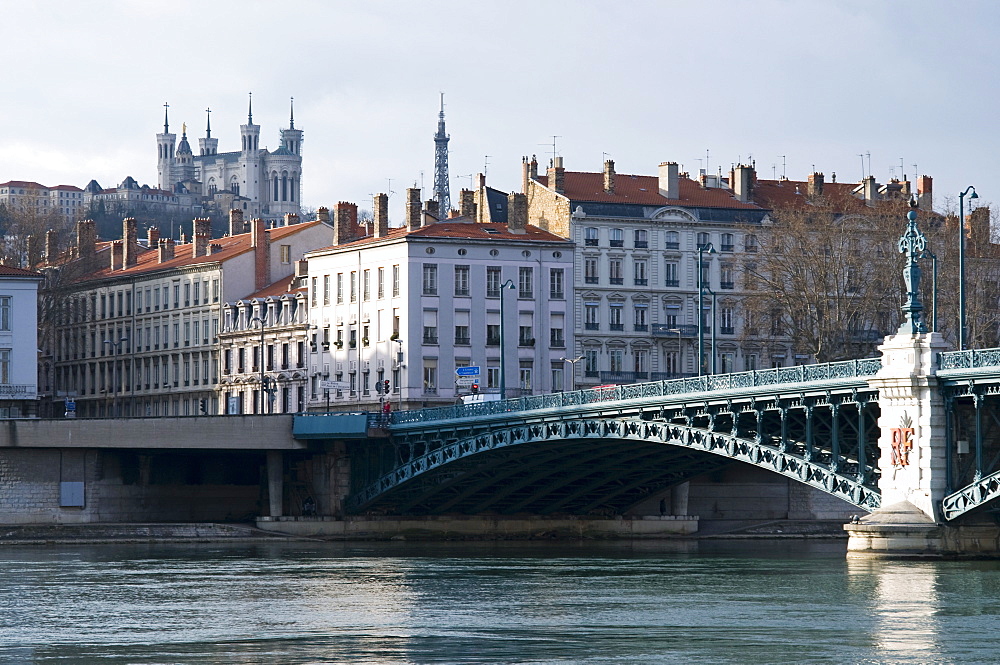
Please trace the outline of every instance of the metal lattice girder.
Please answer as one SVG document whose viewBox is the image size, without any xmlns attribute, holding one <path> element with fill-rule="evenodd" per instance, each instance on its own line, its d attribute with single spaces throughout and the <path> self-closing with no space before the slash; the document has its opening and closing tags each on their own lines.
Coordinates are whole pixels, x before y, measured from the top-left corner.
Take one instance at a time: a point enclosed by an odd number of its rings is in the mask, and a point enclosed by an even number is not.
<svg viewBox="0 0 1000 665">
<path fill-rule="evenodd" d="M 640 415 L 602 418 L 568 417 L 559 421 L 510 424 L 464 438 L 440 437 L 447 442 L 407 461 L 348 498 L 348 508 L 357 512 L 387 500 L 386 496 L 419 478 L 429 478 L 443 468 L 489 452 L 520 446 L 541 446 L 575 440 L 620 441 L 644 441 L 690 449 L 762 467 L 829 493 L 869 511 L 879 507 L 879 492 L 871 479 L 877 478 L 877 469 L 869 467 L 851 476 L 837 471 L 842 458 L 825 455 L 825 463 L 782 448 L 770 443 L 771 437 L 761 441 L 696 427 L 646 419 Z M 538 504 L 539 497 L 524 496 L 518 505 Z M 635 471 L 626 464 L 617 470 L 623 477 Z M 608 469 L 604 469 L 606 479 L 613 476 Z M 869 482 L 859 482 L 858 477 L 866 478 Z M 869 464 L 878 462 L 873 457 Z"/>
<path fill-rule="evenodd" d="M 969 512 L 985 505 L 1000 497 L 1000 470 L 977 481 L 946 497 L 942 501 L 942 513 L 945 520 L 951 521 Z"/>
</svg>

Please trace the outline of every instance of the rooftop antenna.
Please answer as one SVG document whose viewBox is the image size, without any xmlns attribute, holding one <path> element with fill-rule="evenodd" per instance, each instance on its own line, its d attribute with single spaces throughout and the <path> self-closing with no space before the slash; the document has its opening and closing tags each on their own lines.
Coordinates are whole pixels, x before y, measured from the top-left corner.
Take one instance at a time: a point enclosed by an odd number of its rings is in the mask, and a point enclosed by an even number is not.
<svg viewBox="0 0 1000 665">
<path fill-rule="evenodd" d="M 554 165 L 554 160 L 557 155 L 557 139 L 563 137 L 559 136 L 553 135 L 551 144 L 538 144 L 543 145 L 550 146 L 552 150 L 552 159 Z"/>
<path fill-rule="evenodd" d="M 484 176 L 488 175 L 488 170 L 490 155 L 485 155 L 484 162 L 484 167 L 483 174 Z"/>
<path fill-rule="evenodd" d="M 469 180 L 469 186 L 471 190 L 471 188 L 473 184 L 474 174 L 469 173 L 471 174 L 466 174 L 453 176 L 457 179 L 462 178 L 468 178 Z"/>
<path fill-rule="evenodd" d="M 391 178 L 387 178 L 387 198 L 391 198 L 391 197 L 394 193 L 394 192 L 391 187 Z"/>
<path fill-rule="evenodd" d="M 857 155 L 861 158 L 862 172 L 862 182 L 866 177 L 865 173 L 865 169 L 864 154 L 862 153 Z"/>
<path fill-rule="evenodd" d="M 918 175 L 917 165 L 916 163 L 912 164 L 913 168 L 914 181 L 916 181 L 919 176 Z"/>
<path fill-rule="evenodd" d="M 706 148 L 705 169 L 705 170 L 707 174 L 709 167 L 710 169 L 710 156 L 709 149 Z"/>
<path fill-rule="evenodd" d="M 870 152 L 866 152 L 866 154 L 868 162 L 868 174 L 870 175 L 872 174 L 871 163 L 871 157 Z"/>
<path fill-rule="evenodd" d="M 787 179 L 786 174 L 786 155 L 782 155 L 782 180 L 786 180 Z"/>
<path fill-rule="evenodd" d="M 420 169 L 420 185 L 422 191 L 424 188 L 424 171 Z"/>
<path fill-rule="evenodd" d="M 772 163 L 772 180 L 776 180 L 776 163 Z"/>
<path fill-rule="evenodd" d="M 904 173 L 904 161 L 902 157 L 900 157 L 900 175 L 902 180 L 903 180 L 907 179 Z"/>
</svg>

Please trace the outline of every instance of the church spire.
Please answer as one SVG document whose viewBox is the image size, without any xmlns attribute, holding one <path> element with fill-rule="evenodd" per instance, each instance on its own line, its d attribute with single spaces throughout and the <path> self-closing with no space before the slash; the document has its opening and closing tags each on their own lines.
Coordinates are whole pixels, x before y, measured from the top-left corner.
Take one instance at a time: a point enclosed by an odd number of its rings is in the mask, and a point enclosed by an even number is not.
<svg viewBox="0 0 1000 665">
<path fill-rule="evenodd" d="M 252 114 L 252 92 L 248 93 L 249 97 L 248 112 L 248 124 L 253 125 Z"/>
<path fill-rule="evenodd" d="M 445 130 L 445 121 L 443 97 L 442 91 L 437 133 L 434 135 L 435 151 L 434 197 L 437 201 L 442 219 L 447 218 L 450 210 L 450 193 L 448 159 L 448 143 L 450 139 Z"/>
<path fill-rule="evenodd" d="M 294 130 L 294 97 L 290 97 L 290 124 L 289 128 Z"/>
<path fill-rule="evenodd" d="M 168 114 L 169 103 L 165 102 L 164 105 L 165 110 L 164 121 L 164 134 L 169 133 L 169 129 Z"/>
<path fill-rule="evenodd" d="M 206 108 L 207 119 L 206 134 L 206 138 L 210 139 L 211 137 L 210 115 L 211 111 L 210 108 Z"/>
</svg>

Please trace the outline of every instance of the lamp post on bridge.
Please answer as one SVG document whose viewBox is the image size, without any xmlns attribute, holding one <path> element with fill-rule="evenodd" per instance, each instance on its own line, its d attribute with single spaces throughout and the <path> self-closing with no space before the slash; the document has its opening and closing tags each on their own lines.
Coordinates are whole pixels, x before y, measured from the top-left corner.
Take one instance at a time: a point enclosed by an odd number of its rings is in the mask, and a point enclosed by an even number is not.
<svg viewBox="0 0 1000 665">
<path fill-rule="evenodd" d="M 966 350 L 966 311 L 965 288 L 965 229 L 964 206 L 964 197 L 968 194 L 970 199 L 977 199 L 978 195 L 974 187 L 970 185 L 964 191 L 959 194 L 959 305 L 959 319 L 958 350 Z"/>
<path fill-rule="evenodd" d="M 570 358 L 562 357 L 561 360 L 571 365 L 571 383 L 572 391 L 576 391 L 576 385 L 575 372 L 576 364 L 585 359 L 585 356 L 582 355 L 575 358 Z"/>
<path fill-rule="evenodd" d="M 260 343 L 259 366 L 259 379 L 260 383 L 259 396 L 259 414 L 264 414 L 265 410 L 265 363 L 265 320 L 259 316 L 253 316 L 247 321 L 248 327 L 255 322 L 260 323 Z"/>
<path fill-rule="evenodd" d="M 500 287 L 500 390 L 500 400 L 506 399 L 506 382 L 505 377 L 506 373 L 505 358 L 505 321 L 504 292 L 508 289 L 512 290 L 516 287 L 512 279 L 507 279 Z"/>
<path fill-rule="evenodd" d="M 714 247 L 711 242 L 698 245 L 697 288 L 698 292 L 697 303 L 698 345 L 698 376 L 703 375 L 705 370 L 704 353 L 704 324 L 703 299 L 705 287 L 703 276 L 703 254 L 707 252 L 710 255 L 717 253 Z M 713 336 L 714 334 L 714 324 L 713 326 Z M 713 346 L 713 356 L 714 354 L 714 344 Z"/>
<path fill-rule="evenodd" d="M 121 353 L 121 347 L 124 342 L 128 341 L 128 336 L 119 336 L 117 341 L 110 339 L 103 340 L 103 343 L 110 346 L 112 350 L 112 381 L 113 387 L 112 410 L 112 418 L 118 415 L 118 392 L 119 384 L 118 360 Z"/>
</svg>

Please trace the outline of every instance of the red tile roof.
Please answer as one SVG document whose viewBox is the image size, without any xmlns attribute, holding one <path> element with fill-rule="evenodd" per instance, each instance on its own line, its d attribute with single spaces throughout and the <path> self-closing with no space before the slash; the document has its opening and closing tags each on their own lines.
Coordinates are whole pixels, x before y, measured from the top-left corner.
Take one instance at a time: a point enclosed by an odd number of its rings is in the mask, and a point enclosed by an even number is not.
<svg viewBox="0 0 1000 665">
<path fill-rule="evenodd" d="M 477 223 L 470 221 L 458 221 L 465 218 L 451 218 L 446 221 L 436 222 L 413 231 L 408 231 L 406 227 L 389 228 L 387 236 L 378 238 L 370 236 L 339 245 L 321 248 L 313 251 L 323 251 L 348 247 L 352 248 L 374 243 L 407 238 L 421 239 L 432 238 L 449 238 L 456 239 L 518 241 L 567 242 L 566 239 L 530 225 L 526 226 L 525 233 L 519 234 L 509 232 L 507 224 L 495 223 Z"/>
<path fill-rule="evenodd" d="M 40 273 L 29 270 L 11 266 L 0 265 L 0 277 L 28 277 L 40 279 L 44 277 Z"/>
<path fill-rule="evenodd" d="M 47 187 L 36 182 L 30 181 L 21 181 L 13 180 L 4 183 L 0 183 L 0 187 L 10 187 L 31 188 L 35 188 L 48 189 Z"/>
<path fill-rule="evenodd" d="M 109 265 L 85 277 L 82 281 L 165 270 L 186 266 L 225 261 L 252 250 L 250 232 L 211 240 L 211 244 L 221 247 L 209 256 L 192 257 L 193 243 L 188 243 L 175 245 L 175 255 L 173 259 L 159 263 L 157 249 L 147 249 L 139 251 L 136 264 L 126 269 L 111 270 Z M 265 231 L 272 242 L 322 223 L 315 220 L 294 225 L 277 227 Z M 97 247 L 99 257 L 104 258 L 112 242 L 100 242 Z"/>
<path fill-rule="evenodd" d="M 247 296 L 242 300 L 261 299 L 271 297 L 276 297 L 288 294 L 288 295 L 307 290 L 306 287 L 291 288 L 294 284 L 296 280 L 296 276 L 287 276 Z"/>
<path fill-rule="evenodd" d="M 752 196 L 760 205 L 769 209 L 795 207 L 808 203 L 808 182 L 804 181 L 780 180 L 758 180 L 754 183 Z M 823 184 L 823 195 L 829 201 L 838 203 L 839 207 L 853 208 L 866 206 L 863 201 L 854 197 L 852 191 L 860 185 L 856 183 L 834 183 L 828 182 Z"/>
<path fill-rule="evenodd" d="M 53 190 L 68 191 L 77 192 L 81 192 L 84 190 L 76 186 L 70 185 L 57 185 L 49 188 L 49 189 Z"/>
<path fill-rule="evenodd" d="M 572 172 L 566 171 L 564 182 L 564 195 L 573 201 L 620 203 L 661 206 L 672 205 L 691 207 L 744 209 L 760 209 L 755 203 L 739 202 L 728 188 L 706 188 L 690 178 L 679 177 L 679 197 L 675 199 L 668 199 L 659 194 L 659 178 L 655 176 L 620 174 L 615 175 L 615 190 L 613 194 L 606 193 L 604 189 L 604 173 L 582 172 Z M 547 176 L 540 176 L 536 179 L 543 184 L 547 184 Z"/>
</svg>

